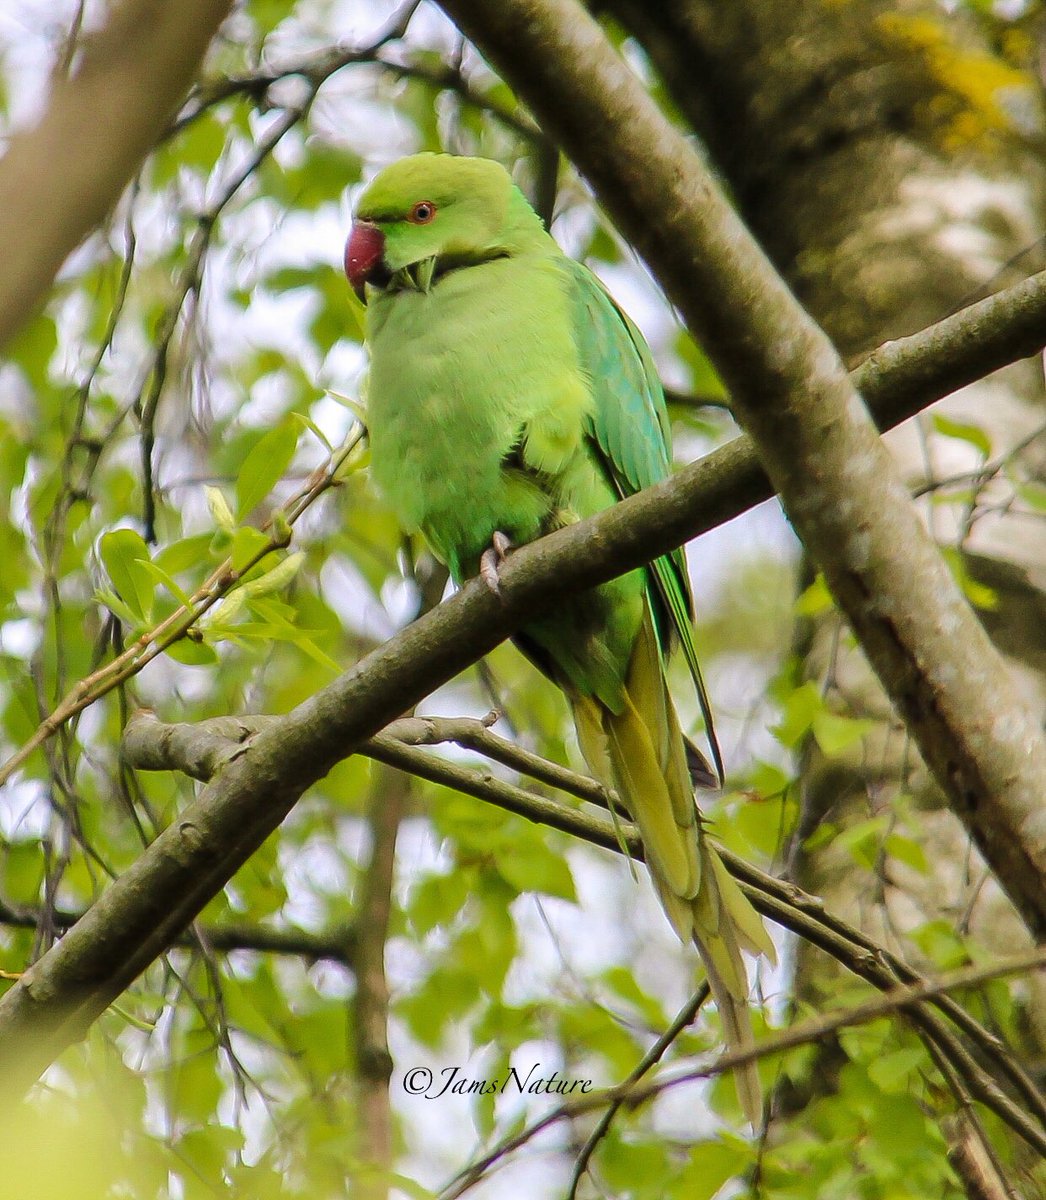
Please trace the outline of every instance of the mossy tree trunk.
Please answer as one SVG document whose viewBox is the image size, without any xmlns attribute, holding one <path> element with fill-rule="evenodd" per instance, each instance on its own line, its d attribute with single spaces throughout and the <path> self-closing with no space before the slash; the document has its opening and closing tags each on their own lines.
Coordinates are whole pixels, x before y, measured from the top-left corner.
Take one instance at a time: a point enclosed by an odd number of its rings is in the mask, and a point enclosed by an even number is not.
<svg viewBox="0 0 1046 1200">
<path fill-rule="evenodd" d="M 942 16 L 934 5 L 736 0 L 727 6 L 710 0 L 612 0 L 607 9 L 644 48 L 675 105 L 706 143 L 748 223 L 807 308 L 851 361 L 885 341 L 926 326 L 968 301 L 1041 267 L 1042 166 L 1039 84 L 991 50 L 982 30 Z M 928 777 L 907 735 L 834 610 L 807 621 L 795 636 L 805 674 L 819 682 L 838 711 L 871 719 L 869 731 L 847 754 L 826 757 L 811 740 L 801 759 L 802 814 L 792 864 L 799 882 L 888 944 L 935 920 L 992 947 L 1025 944 L 1027 936 Z M 1041 362 L 1030 360 L 964 390 L 887 438 L 906 477 L 924 499 L 926 522 L 971 581 L 970 595 L 1028 695 L 1040 706 L 1046 701 L 1046 544 L 1041 523 L 1022 502 L 1020 482 L 1042 477 L 1046 453 Z M 836 969 L 805 944 L 799 947 L 795 995 L 819 1006 L 836 985 Z M 852 831 L 864 821 L 874 844 L 874 867 L 858 869 L 850 838 L 825 838 L 826 827 Z M 1027 1003 L 1028 1039 L 1037 1056 L 1046 1044 L 1042 992 Z M 889 850 L 893 831 L 920 840 L 926 867 L 916 870 Z"/>
</svg>

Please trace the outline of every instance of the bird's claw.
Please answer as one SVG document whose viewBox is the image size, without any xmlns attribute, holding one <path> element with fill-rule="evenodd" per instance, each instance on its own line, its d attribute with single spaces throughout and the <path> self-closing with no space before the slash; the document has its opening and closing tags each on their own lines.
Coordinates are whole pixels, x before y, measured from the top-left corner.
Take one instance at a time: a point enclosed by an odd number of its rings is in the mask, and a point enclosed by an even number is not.
<svg viewBox="0 0 1046 1200">
<path fill-rule="evenodd" d="M 491 536 L 491 544 L 482 554 L 479 566 L 479 573 L 484 582 L 492 593 L 500 599 L 501 593 L 498 571 L 513 548 L 508 536 L 496 529 Z"/>
</svg>

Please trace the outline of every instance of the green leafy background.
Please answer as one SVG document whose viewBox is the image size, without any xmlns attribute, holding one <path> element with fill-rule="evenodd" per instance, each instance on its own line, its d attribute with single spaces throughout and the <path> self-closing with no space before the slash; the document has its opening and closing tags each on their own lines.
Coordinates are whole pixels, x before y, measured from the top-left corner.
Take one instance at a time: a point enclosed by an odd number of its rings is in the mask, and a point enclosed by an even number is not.
<svg viewBox="0 0 1046 1200">
<path fill-rule="evenodd" d="M 267 545 L 262 527 L 354 431 L 362 365 L 360 312 L 339 265 L 355 189 L 381 163 L 422 148 L 499 157 L 532 190 L 543 150 L 502 117 L 522 118 L 510 93 L 471 53 L 463 61 L 470 97 L 428 79 L 454 61 L 459 37 L 434 7 L 421 7 L 404 42 L 334 76 L 205 229 L 199 220 L 304 91 L 300 77 L 274 83 L 263 105 L 239 95 L 202 109 L 153 154 L 109 222 L 70 260 L 45 311 L 25 328 L 0 375 L 0 742 L 11 753 L 74 685 L 171 612 L 228 556 L 239 569 Z M 611 1085 L 625 1078 L 697 984 L 696 958 L 677 944 L 643 881 L 633 882 L 626 863 L 478 802 L 413 778 L 400 839 L 388 957 L 397 1194 L 426 1196 L 485 1147 L 547 1110 L 547 1097 L 410 1097 L 401 1084 L 410 1066 L 459 1067 L 471 1078 L 503 1077 L 510 1064 Z M 0 1178 L 9 1196 L 312 1197 L 348 1195 L 366 1184 L 352 1015 L 353 975 L 342 962 L 252 951 L 212 952 L 204 939 L 157 962 L 58 1065 L 0 1140 Z M 432 567 L 421 544 L 406 544 L 369 482 L 362 445 L 296 525 L 291 546 L 264 556 L 186 639 L 71 722 L 31 757 L 0 799 L 0 968 L 20 972 L 57 934 L 47 911 L 82 911 L 191 798 L 195 785 L 178 775 L 130 773 L 117 755 L 128 712 L 144 704 L 169 721 L 291 709 L 413 616 Z M 897 1023 L 882 1021 L 841 1035 L 838 1090 L 763 1147 L 746 1136 L 730 1084 L 688 1085 L 616 1120 L 594 1158 L 602 1195 L 690 1199 L 757 1194 L 783 1200 L 960 1196 L 935 1114 L 947 1101 L 917 1040 Z M 866 725 L 828 705 L 790 658 L 794 619 L 831 609 L 823 583 L 798 586 L 798 553 L 774 504 L 691 547 L 702 645 L 734 789 L 710 814 L 724 843 L 763 866 L 778 867 L 796 816 L 792 755 L 810 735 L 827 756 L 852 753 Z M 384 776 L 356 757 L 332 770 L 202 914 L 200 930 L 231 924 L 306 931 L 344 948 L 360 894 L 368 797 Z M 678 457 L 689 460 L 734 433 L 716 376 L 576 178 L 562 167 L 554 230 L 569 252 L 593 266 L 647 332 L 668 385 L 711 404 L 673 404 Z M 208 58 L 206 78 L 250 73 L 260 61 L 292 61 L 341 40 L 364 45 L 390 13 L 382 6 L 248 0 Z M 581 766 L 560 696 L 505 646 L 425 703 L 431 714 L 503 714 L 497 730 L 556 761 Z M 586 1121 L 553 1129 L 473 1194 L 561 1195 Z M 823 825 L 816 838 L 842 838 L 856 871 L 881 871 L 884 856 L 925 872 L 910 802 L 901 795 L 893 811 L 841 832 Z M 42 4 L 21 3 L 25 24 L 2 24 L 8 121 L 20 119 L 36 77 L 14 59 L 43 67 L 54 31 L 33 32 Z M 713 1011 L 677 1039 L 667 1059 L 685 1063 L 720 1045 Z M 760 967 L 761 1023 L 787 1021 L 787 973 Z M 922 951 L 942 967 L 964 962 L 971 949 L 947 927 L 923 929 Z M 814 1061 L 805 1047 L 774 1060 L 764 1078 L 802 1081 Z M 937 431 L 989 456 L 983 431 L 938 418 Z M 1009 990 L 1003 984 L 982 993 L 1000 1029 L 1012 1019 Z M 150 518 L 141 456 L 144 438 L 153 438 Z M 681 673 L 675 680 L 686 725 L 698 719 Z M 199 270 L 186 266 L 206 231 Z"/>
</svg>

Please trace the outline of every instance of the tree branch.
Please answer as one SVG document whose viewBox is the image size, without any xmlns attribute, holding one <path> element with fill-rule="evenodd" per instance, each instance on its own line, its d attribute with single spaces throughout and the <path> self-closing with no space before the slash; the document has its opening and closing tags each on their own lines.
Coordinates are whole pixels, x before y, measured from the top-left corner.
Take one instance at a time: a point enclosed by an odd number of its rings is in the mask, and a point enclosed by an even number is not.
<svg viewBox="0 0 1046 1200">
<path fill-rule="evenodd" d="M 210 40 L 231 6 L 230 0 L 183 0 L 176 4 L 158 4 L 153 0 L 125 0 L 114 8 L 107 27 L 87 40 L 71 76 L 55 78 L 49 106 L 36 126 L 15 136 L 0 164 L 0 260 L 5 265 L 0 295 L 0 348 L 34 312 L 65 258 L 109 212 L 150 148 L 155 144 L 192 80 Z"/>
<path fill-rule="evenodd" d="M 622 1083 L 622 1089 L 631 1090 L 658 1063 L 682 1031 L 694 1021 L 701 1008 L 710 996 L 710 987 L 706 982 L 691 996 L 669 1027 L 653 1044 Z M 582 1147 L 574 1164 L 566 1200 L 576 1200 L 579 1187 L 593 1155 L 600 1142 L 606 1135 L 616 1115 L 626 1101 L 623 1095 L 610 1101 Z"/>
<path fill-rule="evenodd" d="M 448 732 L 470 723 L 459 720 L 436 721 L 411 718 L 391 723 L 386 729 L 361 745 L 360 752 L 411 773 L 577 837 L 597 846 L 643 860 L 643 847 L 633 827 L 597 818 L 535 795 L 516 786 L 424 753 L 406 742 L 431 735 L 442 724 Z M 937 994 L 931 1000 L 938 1012 L 921 1003 L 905 1008 L 931 1053 L 946 1061 L 950 1071 L 968 1081 L 971 1092 L 1032 1145 L 1046 1134 L 1046 1101 L 1004 1045 L 985 1030 L 952 998 Z M 841 920 L 824 912 L 821 902 L 792 885 L 760 871 L 721 847 L 722 858 L 759 912 L 811 942 L 881 991 L 901 986 L 924 987 L 927 982 L 908 965 Z M 151 742 L 176 748 L 177 738 L 164 738 L 165 729 L 192 732 L 193 726 L 163 726 L 143 711 L 127 727 L 135 732 L 132 744 L 136 756 Z M 1022 1099 L 1026 1112 L 1013 1103 L 956 1037 L 942 1017 L 946 1016 L 969 1036 L 998 1075 Z M 579 775 L 569 790 L 606 807 L 607 797 L 603 788 L 587 789 Z M 244 719 L 260 730 L 276 726 L 280 718 L 260 716 Z M 150 752 L 142 755 L 162 770 L 161 754 Z M 203 736 L 226 719 L 203 722 Z M 172 754 L 165 765 L 177 768 L 179 759 Z"/>
<path fill-rule="evenodd" d="M 210 949 L 223 953 L 246 951 L 292 956 L 314 961 L 323 960 L 337 962 L 349 969 L 353 969 L 353 950 L 357 933 L 352 925 L 320 935 L 299 928 L 271 928 L 254 922 L 224 922 L 203 926 L 200 931 L 203 940 Z M 12 905 L 0 900 L 0 924 L 11 928 L 38 929 L 46 914 L 42 910 Z M 85 913 L 56 908 L 45 916 L 57 929 L 63 931 L 73 927 Z M 194 934 L 186 933 L 174 941 L 174 946 L 197 949 L 200 941 Z"/>
<path fill-rule="evenodd" d="M 85 917 L 0 1000 L 0 1064 L 10 1096 L 17 1096 L 66 1045 L 82 1037 L 92 1020 L 168 946 L 278 824 L 307 788 L 386 724 L 477 659 L 547 604 L 634 568 L 733 517 L 772 494 L 747 438 L 740 438 L 658 486 L 626 500 L 597 516 L 516 550 L 502 567 L 500 600 L 476 580 L 416 622 L 257 737 L 105 893 Z M 985 301 L 924 333 L 884 347 L 872 376 L 888 424 L 893 424 L 980 372 L 1042 346 L 1046 324 L 1046 273 L 1002 294 L 1003 328 L 990 318 L 997 301 Z M 955 355 L 935 368 L 922 362 L 920 345 L 943 336 Z M 560 828 L 562 806 L 550 805 L 549 822 Z"/>
<path fill-rule="evenodd" d="M 403 38 L 420 0 L 410 0 L 372 41 L 361 47 L 336 45 L 269 68 L 240 75 L 231 74 L 215 79 L 202 79 L 193 88 L 180 115 L 164 132 L 164 141 L 174 137 L 212 107 L 230 98 L 246 95 L 259 104 L 267 101 L 267 92 L 277 82 L 295 77 L 305 79 L 313 96 L 325 82 L 347 66 L 368 63 L 384 66 L 390 65 L 377 57 L 379 51 L 390 43 Z"/>
<path fill-rule="evenodd" d="M 1008 1183 L 981 1130 L 968 1120 L 957 1122 L 957 1128 L 949 1138 L 948 1160 L 963 1184 L 968 1200 L 1019 1200 L 1018 1194 Z"/>
<path fill-rule="evenodd" d="M 619 227 L 643 254 L 730 390 L 735 414 L 748 431 L 799 535 L 818 564 L 884 687 L 904 719 L 934 776 L 1034 936 L 1046 937 L 1046 743 L 1036 720 L 922 524 L 857 392 L 827 337 L 799 305 L 741 221 L 688 139 L 670 123 L 585 9 L 574 0 L 441 0 L 441 5 L 498 69 L 585 174 Z"/>
<path fill-rule="evenodd" d="M 852 373 L 853 382 L 866 398 L 881 429 L 889 429 L 963 385 L 1040 350 L 1046 340 L 1046 272 L 1041 272 L 920 332 L 883 345 Z M 679 472 L 669 490 L 674 498 L 654 530 L 671 536 L 657 543 L 670 549 L 735 517 L 774 494 L 749 438 L 742 436 Z M 27 757 L 70 719 L 106 693 L 135 675 L 168 645 L 186 635 L 203 613 L 229 590 L 243 572 L 231 572 L 226 561 L 195 594 L 193 607 L 180 609 L 68 693 L 27 742 L 0 767 L 0 786 Z M 335 481 L 338 470 L 358 439 L 352 434 L 314 485 L 312 480 L 288 505 L 287 514 L 290 524 Z M 612 559 L 623 572 L 633 564 L 613 551 Z"/>
<path fill-rule="evenodd" d="M 890 428 L 958 388 L 1042 348 L 1046 335 L 1046 271 L 958 312 L 923 331 L 881 346 L 851 374 L 855 386 L 864 394 L 881 429 Z M 227 562 L 195 594 L 202 603 L 190 611 L 181 609 L 90 678 L 79 683 L 46 718 L 26 744 L 0 766 L 0 785 L 41 744 L 84 708 L 138 672 L 168 645 L 186 634 L 208 607 L 222 597 L 238 576 L 229 574 Z M 741 436 L 702 460 L 702 469 L 715 481 L 711 493 L 698 485 L 685 502 L 706 510 L 706 520 L 687 521 L 677 536 L 685 541 L 734 517 L 774 494 L 748 437 Z M 291 522 L 333 482 L 340 464 L 356 442 L 351 437 L 335 456 L 316 487 L 308 486 L 289 503 L 288 518 Z"/>
<path fill-rule="evenodd" d="M 865 1023 L 906 1007 L 913 1001 L 984 980 L 1046 967 L 1046 948 L 1041 948 L 985 966 L 965 969 L 924 982 L 917 987 L 901 987 L 859 1004 L 794 1025 L 748 1048 L 723 1054 L 712 1064 L 686 1070 L 645 1084 L 637 1082 L 631 1075 L 622 1084 L 566 1102 L 502 1141 L 463 1171 L 440 1193 L 440 1200 L 455 1200 L 473 1187 L 491 1166 L 553 1124 L 580 1116 L 608 1105 L 626 1103 L 633 1107 L 680 1084 L 716 1077 L 740 1065 L 818 1041 L 843 1028 Z M 1033 1144 L 1046 1154 L 1046 1132 L 1033 1133 Z"/>
<path fill-rule="evenodd" d="M 374 1173 L 366 1172 L 357 1185 L 361 1200 L 389 1200 L 388 1178 L 394 1162 L 394 1140 L 389 1084 L 394 1064 L 388 1045 L 388 1016 L 389 994 L 384 961 L 391 909 L 397 835 L 409 798 L 410 776 L 379 764 L 371 782 L 367 819 L 371 841 L 370 860 L 362 881 L 355 923 L 358 933 L 353 961 L 356 975 L 353 1034 L 356 1051 L 356 1085 L 359 1093 L 360 1157 Z"/>
</svg>

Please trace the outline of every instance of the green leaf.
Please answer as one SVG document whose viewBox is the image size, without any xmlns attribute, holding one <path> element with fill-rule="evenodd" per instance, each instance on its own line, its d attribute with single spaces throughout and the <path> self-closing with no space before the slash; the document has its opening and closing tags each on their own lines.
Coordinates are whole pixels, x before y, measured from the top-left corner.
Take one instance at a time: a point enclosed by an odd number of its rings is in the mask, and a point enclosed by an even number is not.
<svg viewBox="0 0 1046 1200">
<path fill-rule="evenodd" d="M 759 764 L 754 772 L 755 796 L 748 792 L 740 795 L 730 828 L 741 840 L 737 848 L 748 856 L 753 851 L 768 858 L 775 858 L 783 843 L 787 844 L 798 817 L 798 801 L 790 786 L 791 782 L 788 776 L 767 764 Z M 766 767 L 765 774 L 759 767 Z"/>
<path fill-rule="evenodd" d="M 395 1003 L 395 1011 L 406 1023 L 412 1035 L 425 1046 L 434 1047 L 439 1043 L 449 1025 L 469 1013 L 480 997 L 479 981 L 474 973 L 465 970 L 440 968 L 434 971 L 412 994 L 402 995 Z"/>
<path fill-rule="evenodd" d="M 459 914 L 470 894 L 474 872 L 470 869 L 459 867 L 445 874 L 430 875 L 420 881 L 412 890 L 409 909 L 409 916 L 412 925 L 419 935 L 425 935 L 438 925 L 447 925 Z"/>
<path fill-rule="evenodd" d="M 868 719 L 852 718 L 826 710 L 815 715 L 811 722 L 812 733 L 823 752 L 830 757 L 837 756 L 857 743 L 874 728 L 874 722 Z"/>
<path fill-rule="evenodd" d="M 49 364 L 58 344 L 57 329 L 53 318 L 41 314 L 24 326 L 6 346 L 4 354 L 5 359 L 15 363 L 22 369 L 30 385 L 37 391 L 47 386 Z"/>
<path fill-rule="evenodd" d="M 814 580 L 796 599 L 793 606 L 793 610 L 797 616 L 810 617 L 822 615 L 832 609 L 834 602 L 823 575 L 819 572 Z"/>
<path fill-rule="evenodd" d="M 159 583 L 163 586 L 184 606 L 190 606 L 190 598 L 187 594 L 168 573 L 154 561 L 146 559 L 140 561 L 140 565 Z"/>
<path fill-rule="evenodd" d="M 250 0 L 248 10 L 259 33 L 265 35 L 270 33 L 288 16 L 289 10 L 286 0 Z"/>
<path fill-rule="evenodd" d="M 933 423 L 935 430 L 945 436 L 960 440 L 972 445 L 980 451 L 983 457 L 987 458 L 991 453 L 991 442 L 985 431 L 978 426 L 953 420 L 941 414 L 934 414 Z"/>
<path fill-rule="evenodd" d="M 322 142 L 315 138 L 310 138 L 307 147 L 307 154 L 300 173 L 289 171 L 283 172 L 291 204 L 297 210 L 309 210 L 317 208 L 322 203 L 339 199 L 343 194 L 347 185 L 360 178 L 361 162 L 359 157 L 347 149 Z"/>
<path fill-rule="evenodd" d="M 776 799 L 785 793 L 793 781 L 793 776 L 779 766 L 762 760 L 756 760 L 747 774 L 747 786 L 765 800 Z"/>
<path fill-rule="evenodd" d="M 670 1163 L 665 1146 L 657 1140 L 641 1140 L 633 1135 L 626 1138 L 608 1138 L 599 1157 L 600 1175 L 616 1193 L 647 1200 L 648 1197 L 663 1196 Z"/>
<path fill-rule="evenodd" d="M 211 1120 L 223 1090 L 222 1083 L 217 1070 L 217 1050 L 211 1032 L 201 1027 L 189 1031 L 185 1038 L 186 1054 L 182 1061 L 174 1065 L 171 1072 L 173 1088 L 172 1097 L 184 1117 L 204 1125 Z"/>
<path fill-rule="evenodd" d="M 859 1064 L 885 1053 L 888 1047 L 895 1044 L 893 1026 L 888 1018 L 880 1018 L 863 1024 L 845 1027 L 839 1030 L 838 1039 L 847 1056 L 853 1062 Z M 861 1070 L 852 1072 L 845 1082 L 853 1086 L 858 1093 L 868 1092 L 867 1075 L 862 1066 Z"/>
<path fill-rule="evenodd" d="M 288 609 L 284 606 L 274 602 L 272 598 L 249 596 L 252 610 L 264 618 L 267 628 L 263 636 L 290 643 L 318 664 L 336 674 L 341 672 L 342 666 L 315 642 L 312 631 L 299 628 L 285 615 Z"/>
<path fill-rule="evenodd" d="M 732 1138 L 699 1143 L 691 1147 L 687 1163 L 674 1185 L 675 1194 L 693 1200 L 711 1200 L 729 1180 L 738 1177 L 750 1167 L 755 1153 L 754 1145 Z"/>
<path fill-rule="evenodd" d="M 662 1006 L 640 986 L 635 973 L 630 967 L 618 965 L 608 968 L 602 975 L 604 982 L 616 995 L 630 1004 L 641 1014 L 644 1020 L 654 1028 L 661 1027 L 667 1024 L 667 1017 Z"/>
<path fill-rule="evenodd" d="M 305 552 L 297 551 L 284 557 L 262 573 L 243 585 L 244 592 L 252 598 L 279 592 L 285 589 L 298 573 L 305 560 Z"/>
<path fill-rule="evenodd" d="M 167 646 L 164 653 L 173 660 L 185 665 L 198 666 L 211 666 L 219 662 L 219 656 L 213 647 L 204 641 L 184 637 Z"/>
<path fill-rule="evenodd" d="M 214 167 L 226 144 L 226 126 L 211 112 L 203 112 L 185 128 L 178 138 L 176 146 L 180 162 L 184 165 L 203 168 L 209 171 Z"/>
<path fill-rule="evenodd" d="M 923 847 L 914 839 L 895 832 L 888 835 L 885 840 L 884 847 L 887 853 L 892 857 L 904 863 L 923 875 L 929 874 L 929 865 Z"/>
<path fill-rule="evenodd" d="M 987 611 L 992 611 L 998 608 L 999 601 L 996 592 L 990 587 L 971 577 L 965 555 L 954 546 L 941 547 L 941 553 L 970 604 Z"/>
<path fill-rule="evenodd" d="M 2 894 L 19 904 L 32 904 L 38 897 L 44 873 L 44 861 L 39 843 L 35 841 L 21 840 L 6 843 L 0 851 L 0 877 L 3 881 Z"/>
<path fill-rule="evenodd" d="M 154 586 L 150 572 L 144 565 L 151 557 L 147 546 L 140 534 L 130 529 L 117 529 L 104 534 L 99 541 L 99 554 L 106 571 L 118 595 L 135 615 L 136 621 L 150 621 L 153 608 Z"/>
<path fill-rule="evenodd" d="M 384 1177 L 388 1179 L 394 1193 L 402 1193 L 411 1200 L 438 1200 L 436 1192 L 432 1191 L 406 1176 L 393 1172 L 387 1172 Z"/>
<path fill-rule="evenodd" d="M 293 420 L 285 420 L 262 437 L 249 452 L 239 471 L 237 483 L 237 513 L 242 521 L 270 492 L 275 484 L 282 478 L 294 455 L 297 446 L 298 430 Z"/>
<path fill-rule="evenodd" d="M 505 900 L 503 883 L 498 883 L 498 900 L 482 904 L 482 917 L 475 924 L 461 931 L 455 949 L 455 958 L 460 967 L 475 978 L 482 989 L 490 995 L 497 995 L 517 950 L 517 945 L 514 922 Z"/>
<path fill-rule="evenodd" d="M 529 845 L 516 846 L 496 855 L 498 871 L 503 878 L 520 893 L 537 892 L 575 902 L 577 898 L 572 874 L 564 856 L 532 841 Z"/>
<path fill-rule="evenodd" d="M 366 427 L 366 408 L 360 401 L 344 394 L 327 388 L 325 394 L 352 412 L 362 426 Z"/>
<path fill-rule="evenodd" d="M 213 534 L 205 533 L 181 539 L 171 543 L 158 551 L 153 561 L 160 568 L 173 576 L 202 565 L 209 566 L 210 555 L 209 550 Z"/>
<path fill-rule="evenodd" d="M 816 715 L 825 711 L 824 700 L 816 684 L 810 680 L 796 688 L 784 699 L 782 719 L 777 725 L 771 727 L 771 731 L 786 748 L 794 748 L 809 731 Z"/>
<path fill-rule="evenodd" d="M 218 487 L 207 485 L 204 490 L 210 513 L 218 530 L 231 534 L 236 527 L 235 519 L 224 494 Z"/>
<path fill-rule="evenodd" d="M 233 571 L 241 571 L 267 547 L 271 549 L 271 542 L 268 536 L 253 526 L 242 526 L 236 530 L 226 551 L 232 562 Z M 263 560 L 259 560 L 258 566 Z"/>
<path fill-rule="evenodd" d="M 1031 480 L 1015 482 L 1014 487 L 1017 495 L 1030 507 L 1039 512 L 1046 512 L 1046 485 Z"/>
<path fill-rule="evenodd" d="M 308 267 L 288 266 L 282 267 L 264 277 L 264 284 L 267 289 L 276 293 L 302 289 L 312 289 L 317 286 L 317 273 L 320 269 L 319 265 L 312 265 Z M 283 362 L 282 356 L 274 351 L 269 351 L 267 360 L 269 364 L 268 369 L 274 369 Z"/>
<path fill-rule="evenodd" d="M 875 1165 L 878 1170 L 884 1167 L 903 1171 L 903 1162 L 922 1157 L 931 1142 L 933 1125 L 914 1097 L 906 1094 L 888 1093 L 883 1095 L 875 1107 L 874 1136 L 872 1144 L 882 1157 Z"/>
<path fill-rule="evenodd" d="M 675 348 L 680 357 L 689 368 L 691 377 L 691 389 L 700 402 L 722 403 L 728 400 L 729 396 L 726 388 L 707 355 L 685 330 L 679 330 L 675 340 Z"/>
<path fill-rule="evenodd" d="M 247 598 L 241 588 L 237 588 L 226 595 L 208 614 L 206 627 L 208 635 L 218 638 L 229 636 L 233 620 L 247 608 Z"/>
<path fill-rule="evenodd" d="M 868 1072 L 873 1082 L 885 1092 L 892 1092 L 906 1089 L 913 1074 L 926 1064 L 926 1056 L 923 1050 L 916 1046 L 876 1055 L 868 1064 Z"/>
<path fill-rule="evenodd" d="M 969 963 L 969 957 L 966 947 L 950 922 L 941 919 L 928 922 L 916 929 L 909 935 L 923 953 L 941 970 L 956 969 Z"/>
<path fill-rule="evenodd" d="M 141 615 L 137 613 L 110 589 L 100 588 L 94 594 L 94 599 L 109 610 L 125 625 L 131 628 L 137 627 L 142 621 Z"/>
<path fill-rule="evenodd" d="M 297 421 L 314 434 L 324 447 L 328 453 L 333 454 L 334 448 L 324 433 L 308 415 L 296 412 L 290 414 L 292 419 Z"/>
<path fill-rule="evenodd" d="M 883 833 L 888 819 L 884 816 L 878 816 L 849 826 L 836 837 L 837 844 L 847 850 L 856 863 L 866 869 L 871 870 L 875 868 L 879 856 Z"/>
</svg>

